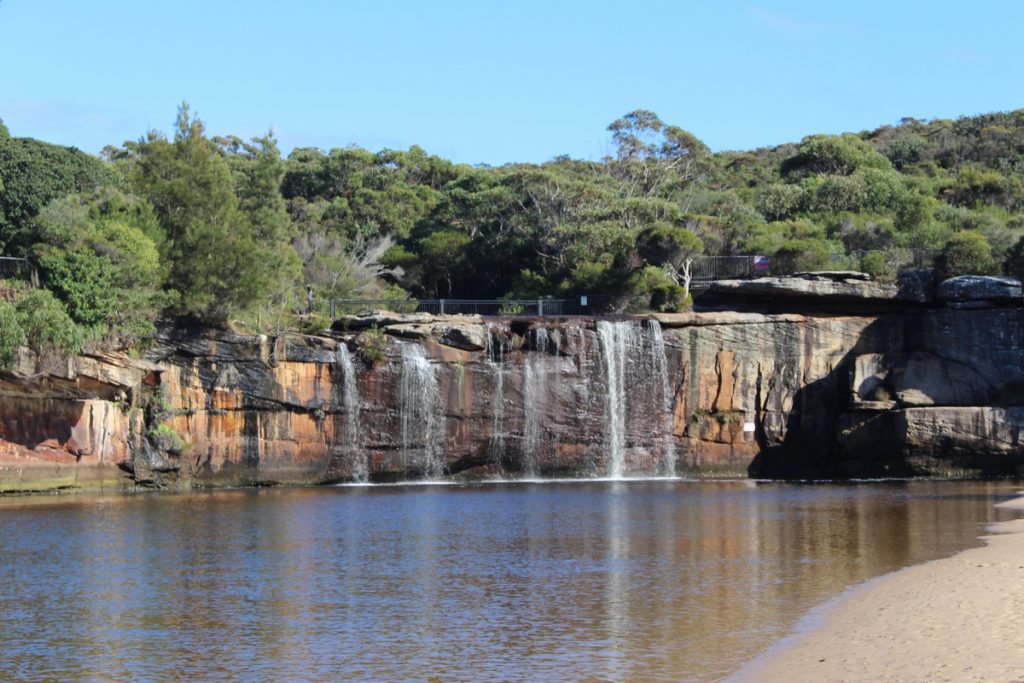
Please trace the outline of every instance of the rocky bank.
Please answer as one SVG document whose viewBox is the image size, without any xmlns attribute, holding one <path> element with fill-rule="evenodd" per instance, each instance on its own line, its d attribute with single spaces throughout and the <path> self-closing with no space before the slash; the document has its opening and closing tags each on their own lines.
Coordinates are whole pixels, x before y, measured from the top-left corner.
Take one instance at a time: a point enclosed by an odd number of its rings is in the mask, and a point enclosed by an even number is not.
<svg viewBox="0 0 1024 683">
<path fill-rule="evenodd" d="M 894 285 L 874 283 L 855 273 L 818 273 L 795 277 L 717 283 L 708 294 L 706 311 L 612 320 L 372 314 L 341 319 L 324 336 L 248 336 L 213 330 L 162 329 L 143 360 L 120 355 L 81 356 L 44 372 L 26 351 L 14 371 L 0 374 L 0 491 L 251 485 L 442 478 L 657 475 L 799 477 L 902 476 L 999 476 L 1024 474 L 1024 309 L 1019 281 L 1002 278 L 960 278 L 936 286 L 925 277 L 909 277 Z"/>
</svg>

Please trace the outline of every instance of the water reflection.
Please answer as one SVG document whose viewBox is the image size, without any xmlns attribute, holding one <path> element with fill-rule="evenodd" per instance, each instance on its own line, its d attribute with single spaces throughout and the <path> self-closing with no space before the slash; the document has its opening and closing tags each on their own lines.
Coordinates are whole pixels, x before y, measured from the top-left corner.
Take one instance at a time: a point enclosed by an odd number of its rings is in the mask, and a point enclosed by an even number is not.
<svg viewBox="0 0 1024 683">
<path fill-rule="evenodd" d="M 402 487 L 236 491 L 110 498 L 0 499 L 0 639 L 11 679 L 395 680 L 716 680 L 786 633 L 803 611 L 854 582 L 972 545 L 980 526 L 1009 517 L 991 504 L 1015 493 L 1014 485 L 997 483 L 891 483 L 844 487 L 652 481 L 445 487 Z"/>
</svg>

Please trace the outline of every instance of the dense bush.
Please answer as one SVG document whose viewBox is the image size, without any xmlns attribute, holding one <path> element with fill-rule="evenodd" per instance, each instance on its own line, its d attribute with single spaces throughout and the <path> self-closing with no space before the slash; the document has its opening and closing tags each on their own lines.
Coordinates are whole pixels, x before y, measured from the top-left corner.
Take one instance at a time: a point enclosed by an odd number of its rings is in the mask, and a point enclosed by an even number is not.
<svg viewBox="0 0 1024 683">
<path fill-rule="evenodd" d="M 82 333 L 68 314 L 62 303 L 46 290 L 34 290 L 19 299 L 16 304 L 17 320 L 24 332 L 27 346 L 35 352 L 39 360 L 43 362 L 51 359 L 65 357 L 79 352 L 83 342 Z"/>
<path fill-rule="evenodd" d="M 25 333 L 20 323 L 16 308 L 5 301 L 0 301 L 0 368 L 11 369 L 15 364 L 17 357 L 17 349 L 26 343 Z"/>
<path fill-rule="evenodd" d="M 987 275 L 998 272 L 998 266 L 992 256 L 991 246 L 985 236 L 978 232 L 965 230 L 955 233 L 947 242 L 937 260 L 937 267 L 941 278 L 948 278 L 966 274 Z"/>
<path fill-rule="evenodd" d="M 557 157 L 543 164 L 509 164 L 498 168 L 461 166 L 421 150 L 298 149 L 282 160 L 272 133 L 246 141 L 233 136 L 211 138 L 183 104 L 171 137 L 152 131 L 139 141 L 104 150 L 109 164 L 72 149 L 0 135 L 0 252 L 33 256 L 45 283 L 91 340 L 124 346 L 150 333 L 157 315 L 181 315 L 220 325 L 239 318 L 249 329 L 271 331 L 299 325 L 305 286 L 311 286 L 319 303 L 333 298 L 458 297 L 475 298 L 570 297 L 586 294 L 633 309 L 684 309 L 687 261 L 700 255 L 759 254 L 770 256 L 774 272 L 857 267 L 886 280 L 918 250 L 942 250 L 945 272 L 994 272 L 1004 260 L 1008 271 L 1022 273 L 1019 241 L 1024 230 L 1024 111 L 925 122 L 911 119 L 860 134 L 810 135 L 798 143 L 744 152 L 712 153 L 697 137 L 643 109 L 631 112 L 609 125 L 609 156 L 595 161 Z"/>
</svg>

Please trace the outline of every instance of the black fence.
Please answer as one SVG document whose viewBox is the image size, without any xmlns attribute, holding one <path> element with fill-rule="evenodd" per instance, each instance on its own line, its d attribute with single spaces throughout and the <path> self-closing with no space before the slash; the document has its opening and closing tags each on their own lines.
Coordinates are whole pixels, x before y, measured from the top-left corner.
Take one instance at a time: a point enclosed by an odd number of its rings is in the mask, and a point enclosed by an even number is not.
<svg viewBox="0 0 1024 683">
<path fill-rule="evenodd" d="M 31 280 L 32 269 L 27 259 L 10 257 L 0 257 L 0 278 L 5 279 L 16 279 Z"/>
<path fill-rule="evenodd" d="M 747 255 L 749 256 L 719 256 L 699 257 L 692 260 L 690 273 L 693 281 L 717 280 L 722 279 L 742 279 L 754 277 L 768 272 L 768 261 L 767 257 Z"/>
<path fill-rule="evenodd" d="M 0 257 L 0 279 L 9 279 L 22 280 L 38 287 L 38 277 L 37 273 L 28 260 L 24 258 L 6 257 Z"/>
<path fill-rule="evenodd" d="M 582 296 L 574 299 L 523 299 L 509 300 L 505 299 L 487 300 L 452 299 L 412 300 L 330 300 L 330 315 L 333 320 L 339 315 L 358 315 L 378 310 L 400 313 L 426 313 L 436 315 L 478 315 L 495 317 L 506 316 L 523 316 L 528 317 L 584 315 L 596 312 L 593 297 Z"/>
<path fill-rule="evenodd" d="M 601 296 L 583 296 L 573 299 L 517 299 L 473 300 L 469 299 L 347 300 L 330 300 L 330 317 L 335 320 L 339 315 L 359 315 L 381 310 L 399 313 L 427 313 L 435 315 L 455 315 L 464 314 L 494 317 L 509 316 L 539 317 L 546 316 L 594 315 L 603 312 L 603 304 L 610 303 Z M 708 291 L 715 280 L 736 279 L 749 279 L 771 275 L 781 276 L 809 270 L 807 256 L 803 254 L 777 254 L 770 257 L 755 255 L 729 256 L 704 256 L 693 259 L 690 266 L 690 291 L 695 298 Z M 932 266 L 939 250 L 919 249 L 905 249 L 885 251 L 886 265 L 894 271 Z M 853 252 L 848 254 L 832 254 L 817 270 L 859 270 L 866 252 Z"/>
</svg>

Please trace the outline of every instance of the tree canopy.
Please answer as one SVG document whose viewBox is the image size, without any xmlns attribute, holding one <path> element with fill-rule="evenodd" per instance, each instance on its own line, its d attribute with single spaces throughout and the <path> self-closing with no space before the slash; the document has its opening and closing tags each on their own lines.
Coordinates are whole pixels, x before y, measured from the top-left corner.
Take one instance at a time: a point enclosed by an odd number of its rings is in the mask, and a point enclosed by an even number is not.
<svg viewBox="0 0 1024 683">
<path fill-rule="evenodd" d="M 689 265 L 698 255 L 762 254 L 784 268 L 860 267 L 885 278 L 923 252 L 937 255 L 943 272 L 1024 272 L 1024 110 L 934 121 L 907 119 L 866 132 L 807 136 L 801 142 L 754 150 L 713 153 L 696 135 L 638 108 L 608 125 L 612 153 L 600 161 L 557 157 L 545 163 L 479 167 L 457 164 L 419 149 L 370 151 L 355 147 L 331 149 L 297 148 L 283 159 L 272 130 L 259 137 L 209 136 L 204 123 L 183 103 L 169 136 L 155 130 L 95 158 L 75 149 L 12 136 L 0 122 L 0 251 L 32 258 L 54 303 L 45 305 L 68 316 L 87 342 L 127 345 L 149 333 L 158 316 L 187 316 L 214 325 L 237 319 L 260 329 L 295 324 L 307 284 L 319 302 L 340 298 L 595 296 L 611 311 L 686 308 Z M 8 345 L 0 344 L 0 361 L 9 361 Z"/>
</svg>

